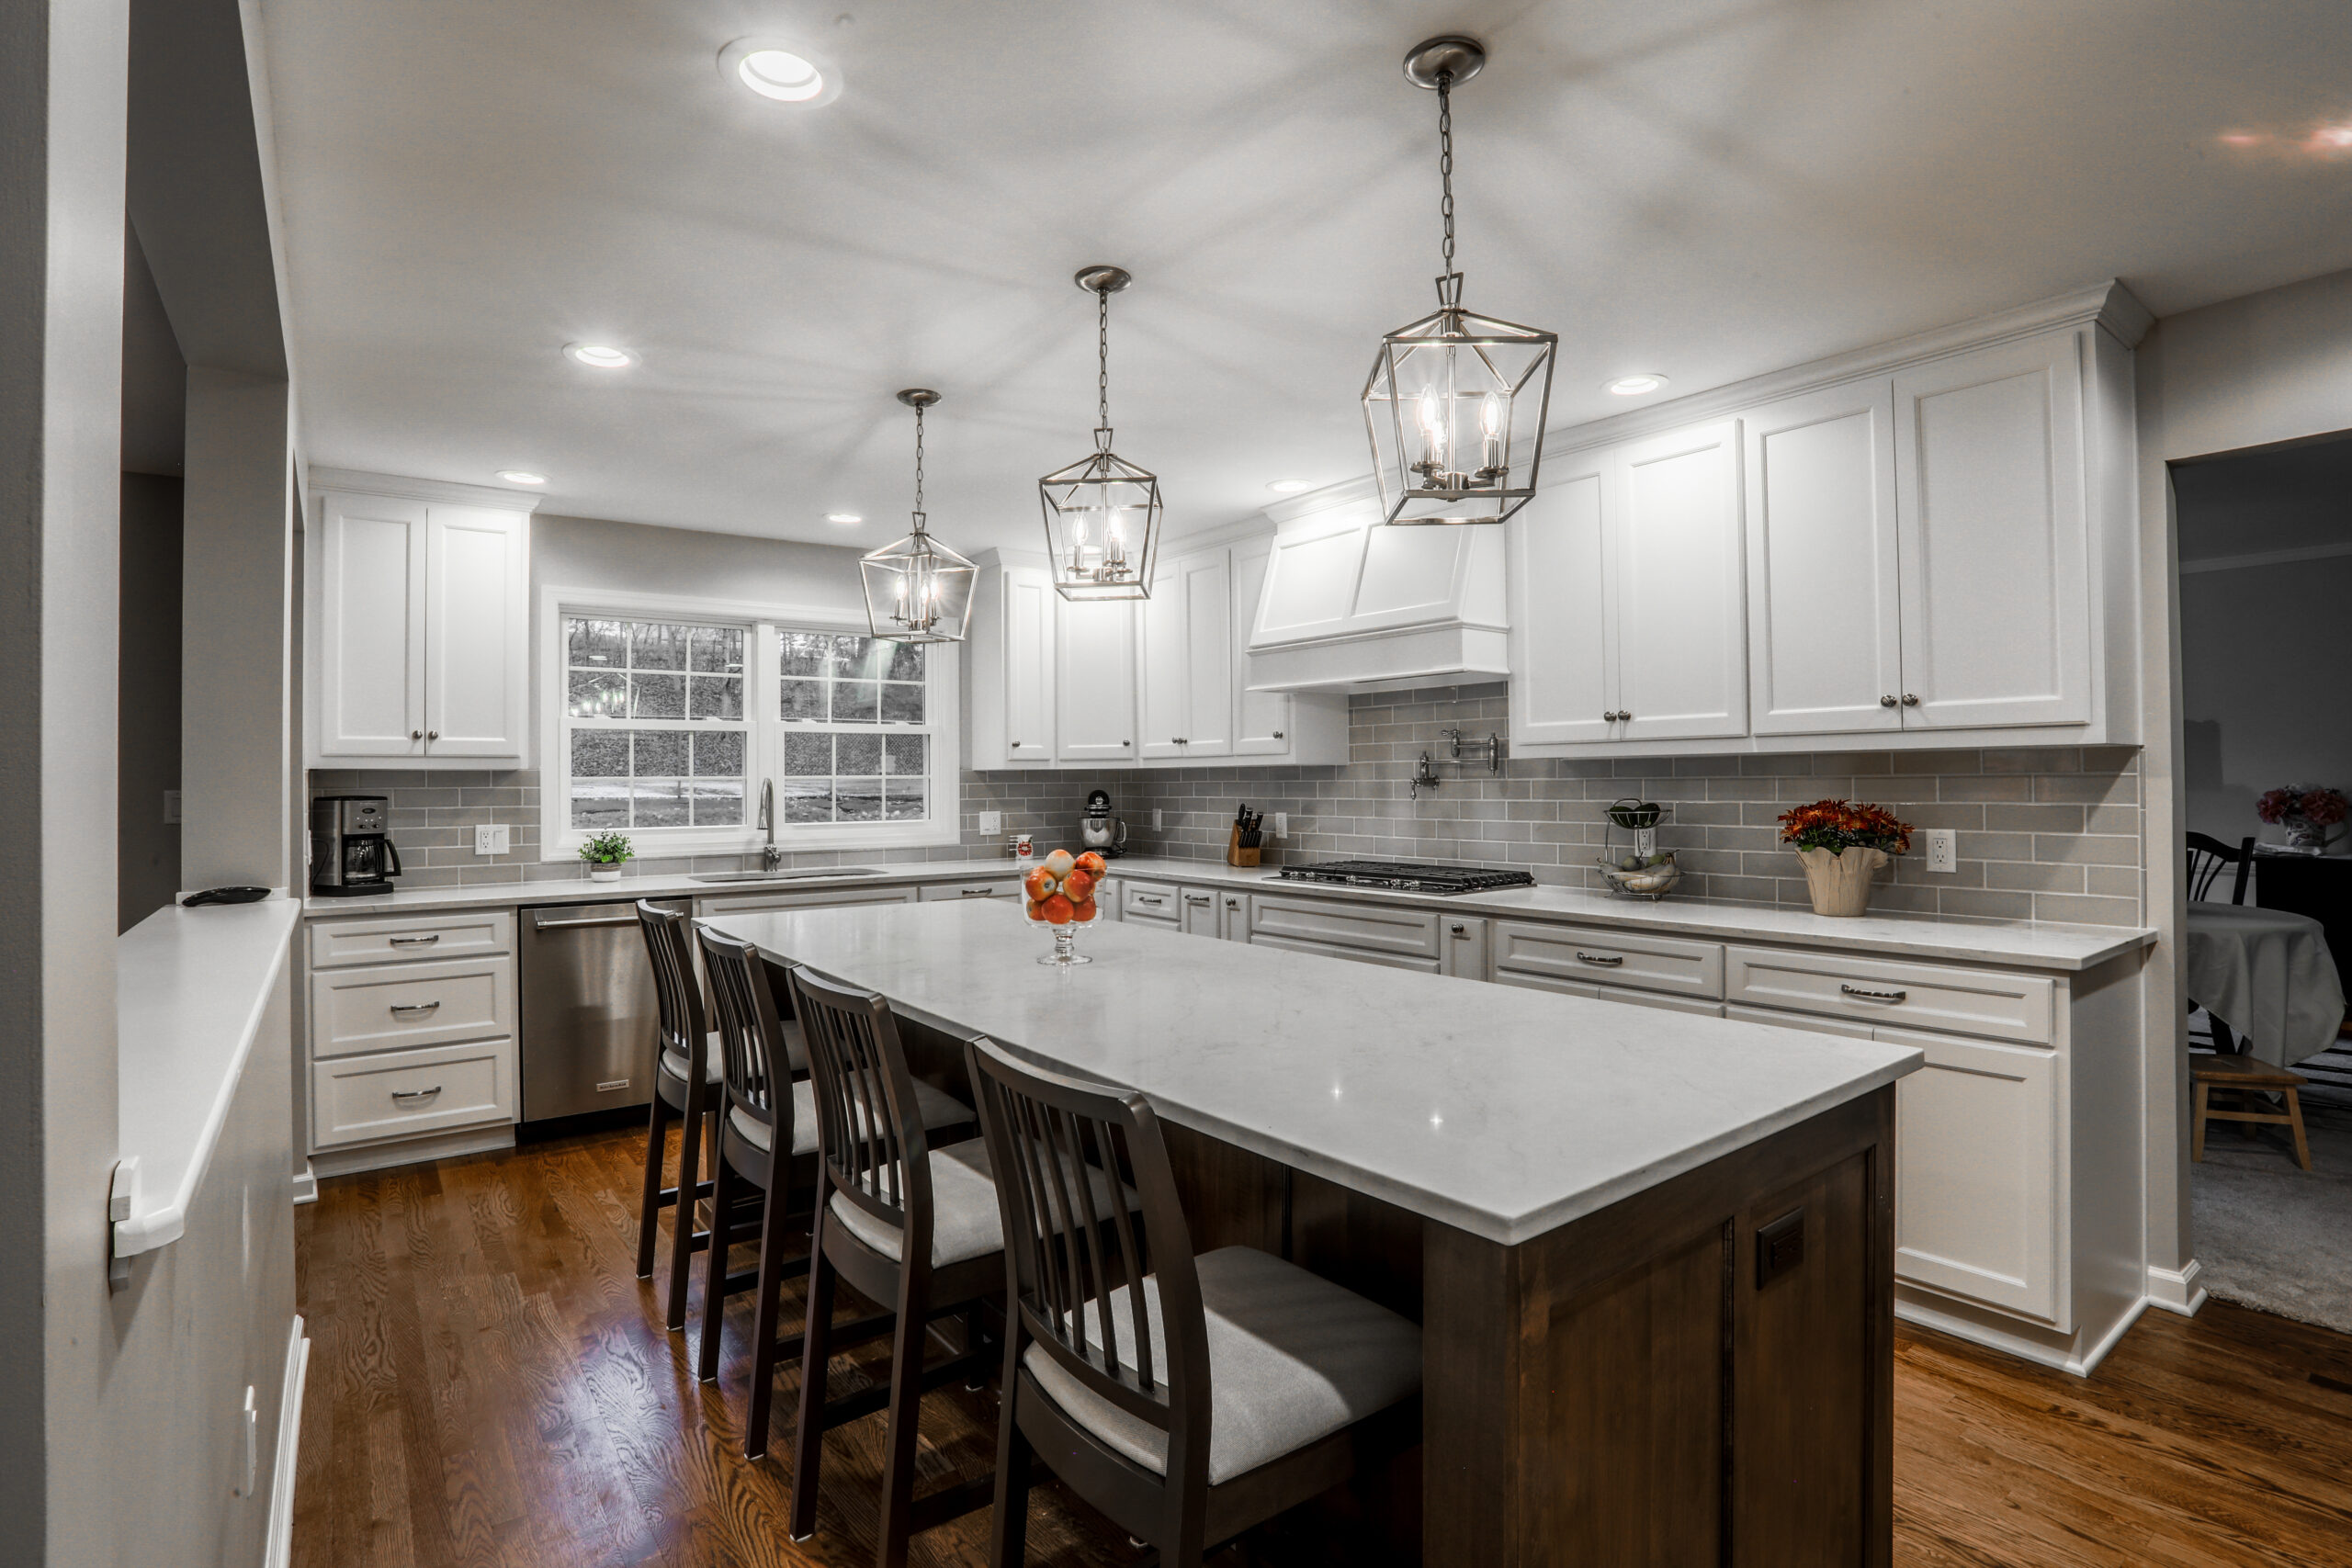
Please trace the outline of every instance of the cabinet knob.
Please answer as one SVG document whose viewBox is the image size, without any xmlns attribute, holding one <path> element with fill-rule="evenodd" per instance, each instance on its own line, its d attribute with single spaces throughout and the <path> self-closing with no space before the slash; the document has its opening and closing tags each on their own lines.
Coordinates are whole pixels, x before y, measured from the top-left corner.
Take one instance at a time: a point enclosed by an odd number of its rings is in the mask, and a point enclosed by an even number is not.
<svg viewBox="0 0 2352 1568">
<path fill-rule="evenodd" d="M 1278 729 L 1272 731 L 1272 738 L 1276 739 L 1284 739 L 1284 731 Z"/>
<path fill-rule="evenodd" d="M 1893 694 L 1883 694 L 1880 700 L 1882 707 L 1893 708 L 1898 705 L 1898 700 Z"/>
<path fill-rule="evenodd" d="M 424 732 L 421 730 L 412 730 L 410 739 L 413 741 L 424 739 Z"/>
<path fill-rule="evenodd" d="M 1915 694 L 1906 693 L 1901 698 L 1902 705 L 1908 707 L 1915 707 L 1920 705 L 1920 698 Z"/>
<path fill-rule="evenodd" d="M 428 742 L 437 740 L 438 737 L 437 731 L 429 729 L 426 733 L 425 738 Z"/>
<path fill-rule="evenodd" d="M 1451 926 L 1451 933 L 1456 936 L 1466 936 L 1466 926 L 1457 923 Z"/>
<path fill-rule="evenodd" d="M 1120 743 L 1123 747 L 1126 747 L 1132 744 L 1131 740 L 1124 740 Z"/>
</svg>

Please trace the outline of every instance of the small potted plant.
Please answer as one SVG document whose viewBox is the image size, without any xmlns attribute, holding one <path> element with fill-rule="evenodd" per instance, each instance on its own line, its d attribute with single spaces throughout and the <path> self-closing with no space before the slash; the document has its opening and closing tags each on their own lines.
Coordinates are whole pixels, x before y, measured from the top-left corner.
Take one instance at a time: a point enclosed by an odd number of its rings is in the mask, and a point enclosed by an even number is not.
<svg viewBox="0 0 2352 1568">
<path fill-rule="evenodd" d="M 2352 801 L 2335 788 L 2297 784 L 2268 791 L 2257 801 L 2257 813 L 2263 822 L 2287 829 L 2286 847 L 2301 853 L 2324 854 L 2335 835 L 2329 830 L 2352 814 Z"/>
<path fill-rule="evenodd" d="M 589 880 L 602 882 L 620 880 L 623 863 L 633 858 L 633 850 L 628 835 L 616 831 L 594 834 L 581 846 L 579 857 L 587 863 Z"/>
<path fill-rule="evenodd" d="M 1894 856 L 1906 852 L 1912 828 L 1879 806 L 1826 799 L 1793 808 L 1781 817 L 1781 840 L 1794 847 L 1804 870 L 1815 912 L 1830 917 L 1860 917 L 1867 911 L 1873 874 Z"/>
</svg>

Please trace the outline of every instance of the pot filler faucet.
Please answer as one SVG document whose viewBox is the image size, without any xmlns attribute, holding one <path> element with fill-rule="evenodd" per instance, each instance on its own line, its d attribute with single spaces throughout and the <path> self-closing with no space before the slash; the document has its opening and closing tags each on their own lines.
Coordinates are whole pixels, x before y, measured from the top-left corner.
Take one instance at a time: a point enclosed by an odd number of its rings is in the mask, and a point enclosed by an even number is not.
<svg viewBox="0 0 2352 1568">
<path fill-rule="evenodd" d="M 763 779 L 757 824 L 766 831 L 766 840 L 763 852 L 763 869 L 777 870 L 785 857 L 785 852 L 775 840 L 775 798 L 772 779 Z"/>
</svg>

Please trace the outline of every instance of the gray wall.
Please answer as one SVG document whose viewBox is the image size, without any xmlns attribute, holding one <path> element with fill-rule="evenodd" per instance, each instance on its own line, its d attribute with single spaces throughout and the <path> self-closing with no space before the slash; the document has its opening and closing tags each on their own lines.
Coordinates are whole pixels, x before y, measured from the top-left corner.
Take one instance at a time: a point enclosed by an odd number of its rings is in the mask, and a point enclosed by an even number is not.
<svg viewBox="0 0 2352 1568">
<path fill-rule="evenodd" d="M 2266 790 L 2291 783 L 2328 784 L 2352 793 L 2352 683 L 2345 678 L 2352 655 L 2352 558 L 2339 557 L 2289 564 L 2184 574 L 2180 581 L 2184 730 L 2183 779 L 2187 827 L 2233 843 L 2250 833 L 2270 842 L 2284 841 L 2284 829 L 2261 823 L 2255 802 Z"/>
<path fill-rule="evenodd" d="M 180 829 L 164 820 L 164 793 L 180 787 L 182 633 L 181 617 L 183 525 L 180 479 L 125 471 L 121 477 L 117 852 L 118 930 L 126 930 L 174 899 L 180 886 Z"/>
</svg>

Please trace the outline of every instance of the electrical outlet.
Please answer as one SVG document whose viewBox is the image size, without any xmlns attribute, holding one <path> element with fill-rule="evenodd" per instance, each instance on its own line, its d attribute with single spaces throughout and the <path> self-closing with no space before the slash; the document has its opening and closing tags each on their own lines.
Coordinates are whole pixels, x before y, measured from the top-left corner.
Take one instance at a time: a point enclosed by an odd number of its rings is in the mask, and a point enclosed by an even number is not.
<svg viewBox="0 0 2352 1568">
<path fill-rule="evenodd" d="M 1154 830 L 1160 830 L 1164 829 L 1163 808 L 1155 807 L 1152 811 L 1152 827 Z"/>
<path fill-rule="evenodd" d="M 1283 812 L 1276 812 L 1274 816 L 1274 824 L 1273 836 L 1278 840 L 1286 839 L 1288 835 L 1287 814 Z"/>
<path fill-rule="evenodd" d="M 1002 831 L 1002 813 L 995 811 L 979 812 L 978 817 L 978 831 L 985 834 L 995 834 Z"/>
<path fill-rule="evenodd" d="M 1957 834 L 1954 829 L 1930 829 L 1926 831 L 1927 853 L 1927 871 L 1933 874 L 1951 874 L 1957 872 Z"/>
<path fill-rule="evenodd" d="M 174 789 L 164 791 L 163 822 L 166 825 L 179 825 L 182 820 L 182 790 Z"/>
<path fill-rule="evenodd" d="M 510 826 L 503 824 L 478 824 L 475 830 L 474 852 L 477 855 L 499 855 L 510 852 Z"/>
</svg>

